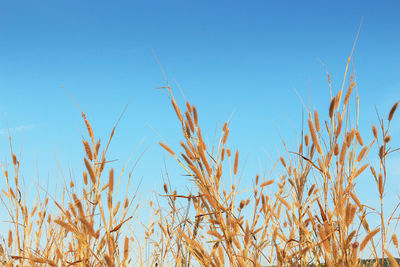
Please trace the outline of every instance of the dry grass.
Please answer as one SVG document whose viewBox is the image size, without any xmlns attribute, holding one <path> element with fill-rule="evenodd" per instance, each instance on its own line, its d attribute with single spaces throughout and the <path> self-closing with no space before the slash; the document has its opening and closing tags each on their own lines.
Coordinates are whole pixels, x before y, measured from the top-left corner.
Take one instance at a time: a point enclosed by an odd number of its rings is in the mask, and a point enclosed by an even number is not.
<svg viewBox="0 0 400 267">
<path fill-rule="evenodd" d="M 390 109 L 387 118 L 379 118 L 378 127 L 373 126 L 371 141 L 362 136 L 357 127 L 359 119 L 357 95 L 352 103 L 351 95 L 356 87 L 355 79 L 350 75 L 346 92 L 344 86 L 332 98 L 326 111 L 307 111 L 307 127 L 303 130 L 295 150 L 283 144 L 287 154 L 278 158 L 275 164 L 278 174 L 268 177 L 256 176 L 247 198 L 239 191 L 238 174 L 240 163 L 239 150 L 231 148 L 228 141 L 229 123 L 224 123 L 216 144 L 207 144 L 203 138 L 197 108 L 187 101 L 182 112 L 169 86 L 165 86 L 182 129 L 182 138 L 180 151 L 174 150 L 165 141 L 158 143 L 182 167 L 193 186 L 194 191 L 178 194 L 169 182 L 162 186 L 163 193 L 146 208 L 152 209 L 152 218 L 145 228 L 145 239 L 138 239 L 133 230 L 125 230 L 135 228 L 134 216 L 138 206 L 132 203 L 137 195 L 126 191 L 124 199 L 118 201 L 117 195 L 124 170 L 118 176 L 105 157 L 117 125 L 113 129 L 104 148 L 83 112 L 82 117 L 87 129 L 87 139 L 82 141 L 85 153 L 83 164 L 85 168 L 79 181 L 65 183 L 61 196 L 38 197 L 34 203 L 26 201 L 27 196 L 19 182 L 19 162 L 10 142 L 12 165 L 2 164 L 6 188 L 2 191 L 1 200 L 8 213 L 11 228 L 0 247 L 0 261 L 7 266 L 128 266 L 263 266 L 267 265 L 290 266 L 307 266 L 311 264 L 329 266 L 359 266 L 363 257 L 374 257 L 377 266 L 383 265 L 383 259 L 388 258 L 394 267 L 397 263 L 395 258 L 400 256 L 396 229 L 399 221 L 398 203 L 392 203 L 393 209 L 390 214 L 384 214 L 384 198 L 388 178 L 386 160 L 396 150 L 390 147 L 391 138 L 389 131 L 398 103 Z M 362 174 L 376 184 L 379 207 L 375 209 L 362 203 L 354 186 Z M 370 165 L 375 155 L 369 156 L 371 150 L 378 150 L 378 166 Z M 379 219 L 377 225 L 371 225 L 368 221 L 371 212 Z M 351 114 L 349 105 L 354 105 L 355 114 Z M 330 114 L 326 119 L 318 114 Z"/>
</svg>

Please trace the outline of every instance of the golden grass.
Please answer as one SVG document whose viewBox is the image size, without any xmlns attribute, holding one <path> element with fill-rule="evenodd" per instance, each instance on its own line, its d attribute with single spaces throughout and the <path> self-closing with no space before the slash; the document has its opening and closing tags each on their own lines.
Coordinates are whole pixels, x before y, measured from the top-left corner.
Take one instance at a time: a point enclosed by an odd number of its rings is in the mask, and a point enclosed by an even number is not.
<svg viewBox="0 0 400 267">
<path fill-rule="evenodd" d="M 352 102 L 351 94 L 356 85 L 351 75 L 344 99 L 341 103 L 342 89 L 331 100 L 328 110 L 329 118 L 320 118 L 318 110 L 308 112 L 308 130 L 299 137 L 300 143 L 294 148 L 284 147 L 289 153 L 276 159 L 275 172 L 268 176 L 257 175 L 251 187 L 245 188 L 243 193 L 236 177 L 240 166 L 239 150 L 228 144 L 229 123 L 224 124 L 215 144 L 208 144 L 203 140 L 197 108 L 187 101 L 182 112 L 169 86 L 165 86 L 182 129 L 182 140 L 173 142 L 180 145 L 180 151 L 171 149 L 164 141 L 158 143 L 182 167 L 193 186 L 190 192 L 178 194 L 168 177 L 168 183 L 161 183 L 160 190 L 164 193 L 144 207 L 151 211 L 151 220 L 144 225 L 144 239 L 140 239 L 135 231 L 138 222 L 134 220 L 138 205 L 133 204 L 136 197 L 129 189 L 130 173 L 128 177 L 128 188 L 122 200 L 118 199 L 124 168 L 118 176 L 105 158 L 117 125 L 112 129 L 107 145 L 102 146 L 85 114 L 81 112 L 87 131 L 88 139 L 82 140 L 84 152 L 82 180 L 65 183 L 61 197 L 47 195 L 44 199 L 38 196 L 35 202 L 26 202 L 27 195 L 19 183 L 19 161 L 11 146 L 12 170 L 7 170 L 7 164 L 1 164 L 6 185 L 1 194 L 1 200 L 8 213 L 10 226 L 7 238 L 0 247 L 0 262 L 7 266 L 240 266 L 306 266 L 310 264 L 330 266 L 360 266 L 362 257 L 371 257 L 377 260 L 377 266 L 383 265 L 383 258 L 387 257 L 394 267 L 398 265 L 395 256 L 400 256 L 396 231 L 399 220 L 398 203 L 394 203 L 391 215 L 384 214 L 384 200 L 387 178 L 387 159 L 395 150 L 390 145 L 392 138 L 389 131 L 398 103 L 389 110 L 387 123 L 379 119 L 379 127 L 372 126 L 373 140 L 363 139 L 357 127 L 359 119 L 358 100 Z M 360 200 L 355 186 L 361 173 L 376 184 L 379 208 L 369 207 Z M 369 156 L 371 149 L 378 151 L 379 166 L 371 166 L 374 154 Z M 370 213 L 375 214 L 378 224 L 369 223 Z M 348 108 L 353 105 L 357 111 L 354 116 Z M 364 171 L 369 167 L 370 174 Z"/>
</svg>

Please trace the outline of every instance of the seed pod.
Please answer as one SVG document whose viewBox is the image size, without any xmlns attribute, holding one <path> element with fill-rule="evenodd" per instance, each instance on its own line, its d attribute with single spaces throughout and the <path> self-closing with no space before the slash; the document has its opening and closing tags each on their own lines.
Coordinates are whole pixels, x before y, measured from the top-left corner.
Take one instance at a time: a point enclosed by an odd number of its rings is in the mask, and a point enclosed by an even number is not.
<svg viewBox="0 0 400 267">
<path fill-rule="evenodd" d="M 389 113 L 388 120 L 391 121 L 393 117 L 394 113 L 396 110 L 398 106 L 399 102 L 396 102 L 391 109 Z"/>
<path fill-rule="evenodd" d="M 234 164 L 234 173 L 236 176 L 237 172 L 238 166 L 239 155 L 239 151 L 237 150 L 236 152 Z"/>
<path fill-rule="evenodd" d="M 337 97 L 335 96 L 336 97 L 332 98 L 329 109 L 329 117 L 332 119 L 334 112 L 335 106 L 336 108 Z"/>
<path fill-rule="evenodd" d="M 315 110 L 314 113 L 315 126 L 318 133 L 320 130 L 319 118 L 317 110 Z"/>
<path fill-rule="evenodd" d="M 391 138 L 391 136 L 387 135 L 384 139 L 385 144 L 386 143 L 390 142 Z"/>
<path fill-rule="evenodd" d="M 375 125 L 373 125 L 372 128 L 373 134 L 376 140 L 378 137 L 378 133 L 377 129 Z"/>
</svg>

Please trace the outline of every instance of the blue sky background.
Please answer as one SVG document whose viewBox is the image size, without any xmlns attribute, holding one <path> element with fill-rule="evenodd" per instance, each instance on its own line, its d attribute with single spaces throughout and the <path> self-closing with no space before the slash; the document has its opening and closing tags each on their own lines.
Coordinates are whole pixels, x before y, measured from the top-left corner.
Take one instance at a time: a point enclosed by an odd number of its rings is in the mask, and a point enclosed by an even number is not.
<svg viewBox="0 0 400 267">
<path fill-rule="evenodd" d="M 325 64 L 332 77 L 333 91 L 337 92 L 342 82 L 345 65 L 350 53 L 362 16 L 364 20 L 354 54 L 354 67 L 360 99 L 360 125 L 366 140 L 371 138 L 370 126 L 376 121 L 375 106 L 385 116 L 394 102 L 400 100 L 400 5 L 398 1 L 203 1 L 0 1 L 0 113 L 6 113 L 16 151 L 23 150 L 21 163 L 22 173 L 28 187 L 39 177 L 40 183 L 53 185 L 61 170 L 68 177 L 68 167 L 80 175 L 83 165 L 83 149 L 81 145 L 81 133 L 86 133 L 79 111 L 61 87 L 66 87 L 87 115 L 95 130 L 95 134 L 105 142 L 111 129 L 125 105 L 131 103 L 120 124 L 111 147 L 109 159 L 118 159 L 114 166 L 121 167 L 137 146 L 143 141 L 134 159 L 147 148 L 134 173 L 135 184 L 142 179 L 140 190 L 143 194 L 152 190 L 161 191 L 163 181 L 161 175 L 165 160 L 176 187 L 185 179 L 175 163 L 156 143 L 161 140 L 148 124 L 157 130 L 172 148 L 177 148 L 181 135 L 178 122 L 168 99 L 157 87 L 166 85 L 152 52 L 156 53 L 172 86 L 175 80 L 182 88 L 186 97 L 197 106 L 204 134 L 211 144 L 216 122 L 223 123 L 233 113 L 230 140 L 233 149 L 240 148 L 241 159 L 248 158 L 243 178 L 244 185 L 249 184 L 256 174 L 270 168 L 272 164 L 266 153 L 276 157 L 282 148 L 277 130 L 288 143 L 294 145 L 297 131 L 301 130 L 302 106 L 295 89 L 306 102 L 311 91 L 311 107 L 319 109 L 321 119 L 327 119 L 330 98 L 326 73 L 320 62 Z M 0 118 L 0 162 L 10 161 L 5 118 Z M 361 196 L 368 200 L 370 194 L 377 194 L 375 187 L 370 187 L 373 178 L 360 182 Z M 399 144 L 400 120 L 398 115 L 393 124 L 393 144 Z M 396 175 L 390 187 L 395 193 L 400 191 L 400 181 Z M 399 175 L 400 157 L 396 155 L 391 166 Z M 184 103 L 178 89 L 173 86 L 180 102 Z"/>
</svg>

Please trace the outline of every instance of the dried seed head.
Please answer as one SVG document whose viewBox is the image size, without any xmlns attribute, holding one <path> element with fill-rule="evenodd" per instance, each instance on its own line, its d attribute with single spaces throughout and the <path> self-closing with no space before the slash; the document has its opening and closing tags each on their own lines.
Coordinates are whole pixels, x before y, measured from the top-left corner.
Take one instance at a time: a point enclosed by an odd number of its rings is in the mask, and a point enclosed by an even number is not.
<svg viewBox="0 0 400 267">
<path fill-rule="evenodd" d="M 378 133 L 377 129 L 375 125 L 373 125 L 372 128 L 373 134 L 376 140 L 378 137 Z"/>
<path fill-rule="evenodd" d="M 347 105 L 349 99 L 352 91 L 355 85 L 355 82 L 353 81 L 353 77 L 351 77 L 351 81 L 344 100 L 344 105 Z"/>
<path fill-rule="evenodd" d="M 171 99 L 171 102 L 178 117 L 181 122 L 183 121 L 182 113 L 181 112 L 174 99 Z"/>
<path fill-rule="evenodd" d="M 124 208 L 125 210 L 128 206 L 129 204 L 129 200 L 127 197 L 124 202 Z"/>
<path fill-rule="evenodd" d="M 186 102 L 187 111 L 188 110 L 191 114 L 192 112 L 192 108 L 189 102 Z"/>
<path fill-rule="evenodd" d="M 234 173 L 236 176 L 237 172 L 238 166 L 239 155 L 239 151 L 237 149 L 236 151 L 234 165 Z"/>
<path fill-rule="evenodd" d="M 111 193 L 113 192 L 114 182 L 114 170 L 112 167 L 109 174 L 109 182 L 108 184 L 109 188 L 109 192 Z"/>
<path fill-rule="evenodd" d="M 382 145 L 379 150 L 379 156 L 382 160 L 384 158 L 385 154 L 385 147 Z"/>
<path fill-rule="evenodd" d="M 94 172 L 92 168 L 92 167 L 87 159 L 88 158 L 84 158 L 84 162 L 90 177 L 93 184 L 97 183 L 96 182 L 96 180 Z"/>
<path fill-rule="evenodd" d="M 13 165 L 17 165 L 17 161 L 18 163 L 17 158 L 15 154 L 12 154 Z"/>
<path fill-rule="evenodd" d="M 358 130 L 356 130 L 356 137 L 358 142 L 362 147 L 363 145 L 363 141 L 360 134 Z"/>
<path fill-rule="evenodd" d="M 192 164 L 191 163 L 191 160 L 184 154 L 182 153 L 181 155 L 184 160 L 185 160 L 188 165 Z"/>
<path fill-rule="evenodd" d="M 82 140 L 85 150 L 87 156 L 90 161 L 94 160 L 93 159 L 93 154 L 92 152 L 89 144 L 86 140 Z"/>
<path fill-rule="evenodd" d="M 391 136 L 387 135 L 384 139 L 384 141 L 385 143 L 389 143 L 391 139 Z"/>
<path fill-rule="evenodd" d="M 188 121 L 184 121 L 183 125 L 182 126 L 182 131 L 183 129 L 184 136 L 186 139 L 190 139 L 191 137 L 191 131 L 189 127 Z"/>
<path fill-rule="evenodd" d="M 197 110 L 195 106 L 193 106 L 193 110 L 194 122 L 197 127 L 198 124 L 198 119 Z"/>
<path fill-rule="evenodd" d="M 8 247 L 10 248 L 12 244 L 13 239 L 12 236 L 12 232 L 10 228 L 8 235 Z"/>
<path fill-rule="evenodd" d="M 129 247 L 129 238 L 127 237 L 125 237 L 124 244 L 124 259 L 122 260 L 126 261 L 128 257 Z"/>
<path fill-rule="evenodd" d="M 54 222 L 64 228 L 65 230 L 73 233 L 76 232 L 74 228 L 69 224 L 61 220 L 56 219 L 55 221 L 54 219 Z"/>
<path fill-rule="evenodd" d="M 319 118 L 317 110 L 315 110 L 314 113 L 315 126 L 318 133 L 320 131 L 320 127 Z"/>
<path fill-rule="evenodd" d="M 347 148 L 347 144 L 345 139 L 343 142 L 342 149 L 340 152 L 340 160 L 339 160 L 341 165 L 343 166 L 344 165 L 344 161 L 346 157 Z"/>
<path fill-rule="evenodd" d="M 228 129 L 227 126 L 227 124 L 229 123 L 225 122 L 222 129 L 224 132 Z"/>
<path fill-rule="evenodd" d="M 331 161 L 333 154 L 332 150 L 331 152 L 330 150 L 325 157 L 325 161 L 324 162 L 325 168 L 329 168 L 328 167 Z"/>
<path fill-rule="evenodd" d="M 322 155 L 322 150 L 319 144 L 319 143 L 314 126 L 314 125 L 311 119 L 308 119 L 309 129 L 313 142 L 318 152 Z"/>
<path fill-rule="evenodd" d="M 356 233 L 356 230 L 354 230 L 349 234 L 348 235 L 345 242 L 345 246 L 351 245 L 351 242 L 354 237 Z"/>
<path fill-rule="evenodd" d="M 391 109 L 389 113 L 388 120 L 391 121 L 396 110 L 398 106 L 399 102 L 396 102 Z"/>
<path fill-rule="evenodd" d="M 283 157 L 280 157 L 280 160 L 283 166 L 286 168 L 286 163 Z"/>
<path fill-rule="evenodd" d="M 309 137 L 306 133 L 305 138 L 304 136 L 306 146 L 310 145 L 309 144 Z"/>
<path fill-rule="evenodd" d="M 274 183 L 274 180 L 270 180 L 266 181 L 260 184 L 260 188 L 263 187 L 267 186 Z"/>
<path fill-rule="evenodd" d="M 384 188 L 383 176 L 382 173 L 379 173 L 378 178 L 378 188 L 380 196 L 383 196 Z"/>
<path fill-rule="evenodd" d="M 392 237 L 392 241 L 396 248 L 399 249 L 398 239 L 396 234 L 393 234 Z"/>
<path fill-rule="evenodd" d="M 107 196 L 107 201 L 108 209 L 110 210 L 112 209 L 112 205 L 113 201 L 111 200 L 113 200 L 111 192 L 109 192 Z"/>
<path fill-rule="evenodd" d="M 225 154 L 225 149 L 224 146 L 221 150 L 221 162 L 225 161 L 224 160 Z"/>
<path fill-rule="evenodd" d="M 338 124 L 336 129 L 335 136 L 338 137 L 341 131 L 343 119 L 342 116 L 339 116 L 338 120 Z"/>
<path fill-rule="evenodd" d="M 160 146 L 161 146 L 173 156 L 176 154 L 172 151 L 174 150 L 172 150 L 166 145 L 160 142 L 159 141 Z"/>
<path fill-rule="evenodd" d="M 229 129 L 226 129 L 224 132 L 223 140 L 223 144 L 225 144 L 227 140 L 229 132 Z"/>
<path fill-rule="evenodd" d="M 99 139 L 96 144 L 95 150 L 95 154 L 97 158 L 97 156 L 99 151 L 100 145 L 101 140 Z"/>
<path fill-rule="evenodd" d="M 371 166 L 370 167 L 371 173 L 372 173 L 375 179 L 377 179 L 377 177 L 375 169 Z"/>
<path fill-rule="evenodd" d="M 115 217 L 119 209 L 121 203 L 120 202 L 119 200 L 114 208 L 113 212 L 113 216 Z"/>
<path fill-rule="evenodd" d="M 194 159 L 194 155 L 193 154 L 187 146 L 181 141 L 180 142 L 181 146 L 183 147 L 188 158 L 192 159 L 192 160 Z"/>
<path fill-rule="evenodd" d="M 185 112 L 185 115 L 188 123 L 190 127 L 191 132 L 193 133 L 194 131 L 194 126 L 190 115 L 189 112 Z"/>
<path fill-rule="evenodd" d="M 163 188 L 165 193 L 168 193 L 168 189 L 166 183 L 164 183 Z"/>
<path fill-rule="evenodd" d="M 86 126 L 88 131 L 89 136 L 93 139 L 91 140 L 94 140 L 94 137 L 93 130 L 89 122 L 86 117 L 86 116 L 82 111 L 81 115 L 84 120 Z"/>
<path fill-rule="evenodd" d="M 357 170 L 354 175 L 354 178 L 358 177 L 368 166 L 369 165 L 368 163 L 366 164 Z"/>
<path fill-rule="evenodd" d="M 332 98 L 329 109 L 329 117 L 332 119 L 334 112 L 334 111 L 336 107 L 337 99 L 336 95 L 334 98 Z"/>
<path fill-rule="evenodd" d="M 361 216 L 359 216 L 359 218 L 361 222 L 364 229 L 368 232 L 370 232 L 369 224 L 368 223 L 364 215 L 363 217 Z"/>
<path fill-rule="evenodd" d="M 87 175 L 86 171 L 83 171 L 83 180 L 85 185 L 87 185 L 88 182 Z"/>
<path fill-rule="evenodd" d="M 362 251 L 368 243 L 375 235 L 376 234 L 380 231 L 380 228 L 378 228 L 373 231 L 369 232 L 364 238 L 360 245 L 360 251 Z"/>
<path fill-rule="evenodd" d="M 360 162 L 363 158 L 368 148 L 366 145 L 361 151 L 358 156 L 357 158 L 357 162 Z"/>
<path fill-rule="evenodd" d="M 353 221 L 356 210 L 357 209 L 356 206 L 349 203 L 346 208 L 345 218 L 345 222 L 346 226 L 349 226 L 352 222 Z"/>
<path fill-rule="evenodd" d="M 95 232 L 92 224 L 85 219 L 85 217 L 81 217 L 77 218 L 79 219 L 86 230 L 91 237 L 93 237 L 97 239 L 99 236 L 99 232 Z"/>
<path fill-rule="evenodd" d="M 206 169 L 208 174 L 211 175 L 212 171 L 212 170 L 206 156 L 205 155 L 204 151 L 203 149 L 199 149 L 199 152 L 198 150 L 201 160 L 203 163 Z"/>
<path fill-rule="evenodd" d="M 84 217 L 85 215 L 83 207 L 81 201 L 80 201 L 75 193 L 73 193 L 74 204 L 75 204 L 79 212 L 80 216 Z"/>
<path fill-rule="evenodd" d="M 68 206 L 71 211 L 73 216 L 76 217 L 77 217 L 77 215 L 74 205 L 70 202 L 69 201 Z"/>
<path fill-rule="evenodd" d="M 314 191 L 314 187 L 315 189 L 316 184 L 313 184 L 310 188 L 308 192 L 308 196 L 310 196 Z"/>
<path fill-rule="evenodd" d="M 346 141 L 348 145 L 348 147 L 350 146 L 352 141 L 353 141 L 355 134 L 355 129 L 351 129 L 353 130 L 349 132 L 346 137 Z"/>
<path fill-rule="evenodd" d="M 303 144 L 301 143 L 299 147 L 298 152 L 300 155 L 303 153 Z"/>
<path fill-rule="evenodd" d="M 103 170 L 106 162 L 106 160 L 104 156 L 104 153 L 103 156 L 100 166 L 100 168 L 99 172 L 102 173 Z"/>
</svg>

